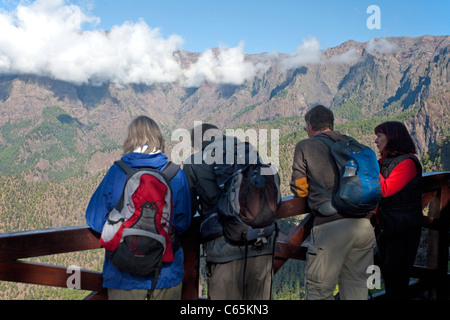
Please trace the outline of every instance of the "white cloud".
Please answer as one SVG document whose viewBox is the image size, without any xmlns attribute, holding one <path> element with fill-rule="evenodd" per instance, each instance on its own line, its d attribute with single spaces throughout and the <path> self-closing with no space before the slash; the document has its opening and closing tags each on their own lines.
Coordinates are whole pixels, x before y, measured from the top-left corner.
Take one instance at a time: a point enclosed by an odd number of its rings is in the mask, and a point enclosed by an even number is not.
<svg viewBox="0 0 450 320">
<path fill-rule="evenodd" d="M 218 49 L 210 49 L 201 54 L 196 63 L 186 70 L 184 72 L 185 79 L 184 84 L 186 86 L 198 86 L 205 81 L 216 83 L 225 83 L 238 85 L 255 76 L 258 66 L 251 62 L 245 61 L 245 54 L 243 50 L 244 43 L 242 41 L 236 48 L 227 48 L 221 47 Z"/>
<path fill-rule="evenodd" d="M 320 45 L 319 41 L 315 38 L 311 38 L 311 39 L 303 41 L 303 44 L 298 46 L 295 52 L 290 54 L 285 58 L 281 61 L 281 65 L 285 70 L 292 69 L 302 66 L 306 64 L 318 64 L 324 62 L 324 58 L 323 54 L 320 49 Z"/>
<path fill-rule="evenodd" d="M 38 0 L 29 5 L 18 5 L 14 12 L 0 13 L 0 73 L 29 73 L 48 76 L 61 80 L 78 83 L 111 81 L 120 84 L 135 82 L 151 83 L 176 81 L 181 73 L 181 67 L 174 53 L 180 49 L 184 40 L 177 36 L 172 36 L 167 39 L 163 38 L 158 29 L 151 29 L 142 21 L 115 26 L 109 33 L 101 30 L 91 31 L 81 31 L 83 24 L 97 22 L 98 18 L 85 15 L 78 6 L 66 4 L 64 0 Z"/>
<path fill-rule="evenodd" d="M 345 63 L 343 64 L 351 63 L 355 63 L 360 57 L 356 49 L 354 48 L 351 49 L 340 55 L 336 55 L 331 57 L 328 61 L 332 63 Z"/>
<path fill-rule="evenodd" d="M 38 0 L 27 5 L 18 5 L 13 11 L 0 13 L 0 73 L 21 74 L 36 74 L 79 84 L 112 82 L 120 85 L 132 83 L 143 83 L 147 84 L 173 82 L 183 79 L 185 85 L 198 86 L 204 81 L 223 83 L 239 84 L 255 75 L 257 65 L 245 61 L 245 54 L 243 50 L 243 42 L 234 48 L 219 48 L 218 51 L 208 50 L 202 53 L 198 61 L 187 70 L 183 70 L 178 56 L 184 40 L 176 35 L 164 38 L 158 28 L 152 29 L 142 20 L 135 23 L 127 22 L 119 26 L 115 26 L 108 32 L 101 30 L 81 31 L 84 24 L 95 24 L 99 22 L 99 18 L 87 15 L 77 6 L 68 4 L 63 0 Z"/>
<path fill-rule="evenodd" d="M 368 43 L 366 47 L 367 51 L 370 53 L 376 53 L 383 54 L 392 53 L 396 51 L 398 46 L 394 43 L 388 41 L 387 39 L 383 38 L 379 39 L 373 38 Z"/>
<path fill-rule="evenodd" d="M 195 63 L 184 69 L 180 60 L 181 50 L 184 40 L 176 34 L 165 39 L 158 28 L 151 28 L 142 20 L 115 26 L 109 31 L 94 30 L 100 19 L 82 11 L 80 7 L 68 4 L 67 0 L 38 0 L 22 2 L 10 11 L 0 11 L 0 74 L 35 74 L 78 84 L 89 83 L 98 84 L 110 82 L 120 85 L 135 83 L 149 84 L 181 81 L 184 86 L 198 86 L 205 81 L 216 83 L 240 84 L 255 76 L 257 72 L 266 70 L 270 65 L 273 54 L 247 59 L 243 49 L 244 43 L 240 43 L 237 47 L 212 49 L 203 52 Z M 313 38 L 303 42 L 294 53 L 280 58 L 282 67 L 286 70 L 308 64 L 322 63 L 326 60 L 321 52 L 318 40 Z M 87 24 L 94 27 L 82 32 L 82 27 Z"/>
<path fill-rule="evenodd" d="M 315 38 L 311 38 L 307 40 L 304 40 L 302 44 L 297 47 L 296 51 L 290 54 L 283 58 L 280 63 L 282 70 L 286 71 L 290 69 L 294 69 L 305 65 L 310 64 L 341 63 L 355 63 L 359 59 L 359 55 L 356 49 L 353 48 L 339 55 L 334 55 L 329 58 L 326 57 L 323 50 L 320 49 L 320 45 L 319 41 Z"/>
</svg>

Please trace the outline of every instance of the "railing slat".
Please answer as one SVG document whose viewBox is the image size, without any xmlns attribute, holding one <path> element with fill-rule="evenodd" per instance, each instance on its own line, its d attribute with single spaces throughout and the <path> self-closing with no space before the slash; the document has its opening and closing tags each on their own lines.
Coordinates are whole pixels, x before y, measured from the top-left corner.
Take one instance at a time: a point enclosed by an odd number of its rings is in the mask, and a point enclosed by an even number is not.
<svg viewBox="0 0 450 320">
<path fill-rule="evenodd" d="M 447 172 L 441 172 L 425 173 L 423 174 L 422 185 L 422 190 L 425 192 L 434 190 L 438 189 L 443 186 L 450 186 L 450 171 L 445 171 Z"/>
<path fill-rule="evenodd" d="M 309 235 L 313 224 L 313 216 L 309 213 L 291 232 L 286 239 L 282 241 L 278 241 L 280 248 L 281 252 L 276 252 L 274 259 L 274 274 L 281 268 L 288 258 L 294 258 L 304 260 L 306 256 L 306 248 L 301 246 Z"/>
<path fill-rule="evenodd" d="M 200 219 L 196 217 L 192 219 L 191 225 L 187 232 L 181 236 L 181 240 L 184 256 L 184 271 L 185 275 L 183 279 L 182 294 L 182 300 L 198 300 L 199 294 L 199 290 L 198 286 L 200 274 L 199 266 L 200 258 Z"/>
<path fill-rule="evenodd" d="M 81 226 L 61 228 L 47 229 L 31 231 L 8 233 L 0 234 L 0 262 L 6 262 L 24 258 L 28 258 L 54 254 L 71 252 L 101 248 L 99 240 L 88 226 Z"/>
<path fill-rule="evenodd" d="M 0 263 L 0 280 L 33 284 L 50 286 L 68 288 L 68 280 L 74 273 L 63 267 L 20 261 L 16 261 L 14 262 L 8 262 Z M 101 272 L 83 270 L 79 270 L 80 290 L 97 291 L 102 291 L 102 276 Z"/>
<path fill-rule="evenodd" d="M 306 199 L 304 198 L 295 198 L 291 196 L 292 197 L 284 197 L 281 205 L 278 211 L 277 216 L 278 214 L 278 219 L 281 219 L 290 217 L 298 215 L 305 214 L 306 206 Z"/>
</svg>

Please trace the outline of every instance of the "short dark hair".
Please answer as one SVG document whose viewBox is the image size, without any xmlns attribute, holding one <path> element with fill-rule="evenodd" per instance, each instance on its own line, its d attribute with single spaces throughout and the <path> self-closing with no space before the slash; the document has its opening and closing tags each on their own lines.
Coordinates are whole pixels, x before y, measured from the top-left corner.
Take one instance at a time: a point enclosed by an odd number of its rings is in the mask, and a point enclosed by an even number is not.
<svg viewBox="0 0 450 320">
<path fill-rule="evenodd" d="M 318 131 L 329 129 L 333 130 L 334 126 L 334 115 L 332 111 L 328 108 L 322 105 L 316 105 L 305 114 L 305 120 L 311 124 L 313 130 Z"/>
<path fill-rule="evenodd" d="M 416 153 L 416 147 L 411 136 L 406 127 L 402 122 L 394 121 L 387 121 L 376 126 L 374 130 L 375 134 L 381 133 L 385 134 L 387 139 L 387 143 L 385 149 L 388 153 L 388 155 L 393 156 L 410 153 Z"/>
<path fill-rule="evenodd" d="M 209 123 L 201 123 L 193 128 L 190 133 L 191 141 L 191 145 L 194 146 L 195 146 L 195 139 L 196 137 L 195 132 L 198 130 L 202 131 L 201 132 L 201 136 L 200 136 L 202 140 L 201 143 L 206 142 L 204 141 L 205 137 L 205 132 L 211 129 L 219 130 L 217 126 Z"/>
</svg>

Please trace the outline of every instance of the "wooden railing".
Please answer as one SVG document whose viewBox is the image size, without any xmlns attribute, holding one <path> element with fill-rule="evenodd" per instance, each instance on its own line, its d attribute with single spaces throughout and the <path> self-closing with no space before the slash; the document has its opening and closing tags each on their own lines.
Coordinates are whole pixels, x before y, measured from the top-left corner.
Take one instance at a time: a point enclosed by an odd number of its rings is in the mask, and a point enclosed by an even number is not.
<svg viewBox="0 0 450 320">
<path fill-rule="evenodd" d="M 67 281 L 70 276 L 66 267 L 35 263 L 20 260 L 33 257 L 96 249 L 100 248 L 98 235 L 87 226 L 71 227 L 17 232 L 0 234 L 0 281 L 8 281 L 67 288 Z M 424 219 L 424 227 L 428 229 L 427 246 L 427 259 L 426 266 L 416 266 L 414 270 L 414 277 L 418 278 L 421 290 L 427 290 L 432 299 L 448 299 L 448 258 L 449 236 L 450 206 L 450 172 L 439 173 L 424 174 L 423 185 L 423 207 L 429 206 L 428 212 Z M 279 219 L 305 214 L 304 218 L 291 232 L 286 239 L 278 241 L 281 250 L 275 254 L 274 263 L 274 272 L 278 271 L 288 259 L 305 259 L 306 249 L 302 244 L 308 236 L 312 227 L 312 220 L 311 215 L 305 213 L 305 203 L 302 198 L 284 198 L 279 213 Z M 184 300 L 195 300 L 199 298 L 199 273 L 200 255 L 199 220 L 195 217 L 190 228 L 183 236 L 182 240 L 185 257 L 185 275 L 182 296 Z M 80 285 L 78 289 L 92 291 L 85 299 L 107 299 L 107 294 L 102 285 L 102 276 L 101 272 L 86 270 L 80 270 Z"/>
</svg>

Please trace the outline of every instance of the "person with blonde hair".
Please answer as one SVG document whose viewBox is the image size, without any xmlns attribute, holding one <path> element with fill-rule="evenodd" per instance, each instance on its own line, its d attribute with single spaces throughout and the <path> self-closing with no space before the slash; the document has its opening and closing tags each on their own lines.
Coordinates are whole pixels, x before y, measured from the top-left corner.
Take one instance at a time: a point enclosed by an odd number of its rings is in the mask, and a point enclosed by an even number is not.
<svg viewBox="0 0 450 320">
<path fill-rule="evenodd" d="M 119 299 L 131 299 L 174 300 L 181 299 L 182 280 L 184 276 L 183 262 L 184 260 L 183 251 L 180 245 L 174 241 L 173 246 L 174 261 L 164 263 L 156 282 L 156 289 L 152 290 L 155 279 L 154 275 L 144 276 L 133 274 L 120 270 L 105 256 L 103 271 L 103 287 L 108 288 L 108 298 L 112 300 Z M 169 163 L 168 158 L 164 153 L 164 140 L 156 122 L 147 116 L 139 116 L 130 123 L 123 145 L 123 155 L 121 159 L 130 167 L 134 169 L 145 168 L 150 168 L 162 171 Z M 119 202 L 127 178 L 126 174 L 117 164 L 113 164 L 108 171 L 91 198 L 87 208 L 85 217 L 88 224 L 94 231 L 101 233 L 109 213 Z M 171 218 L 171 223 L 175 228 L 177 234 L 181 234 L 188 229 L 191 221 L 191 200 L 186 178 L 183 170 L 179 170 L 170 182 L 173 200 L 173 214 Z"/>
</svg>

